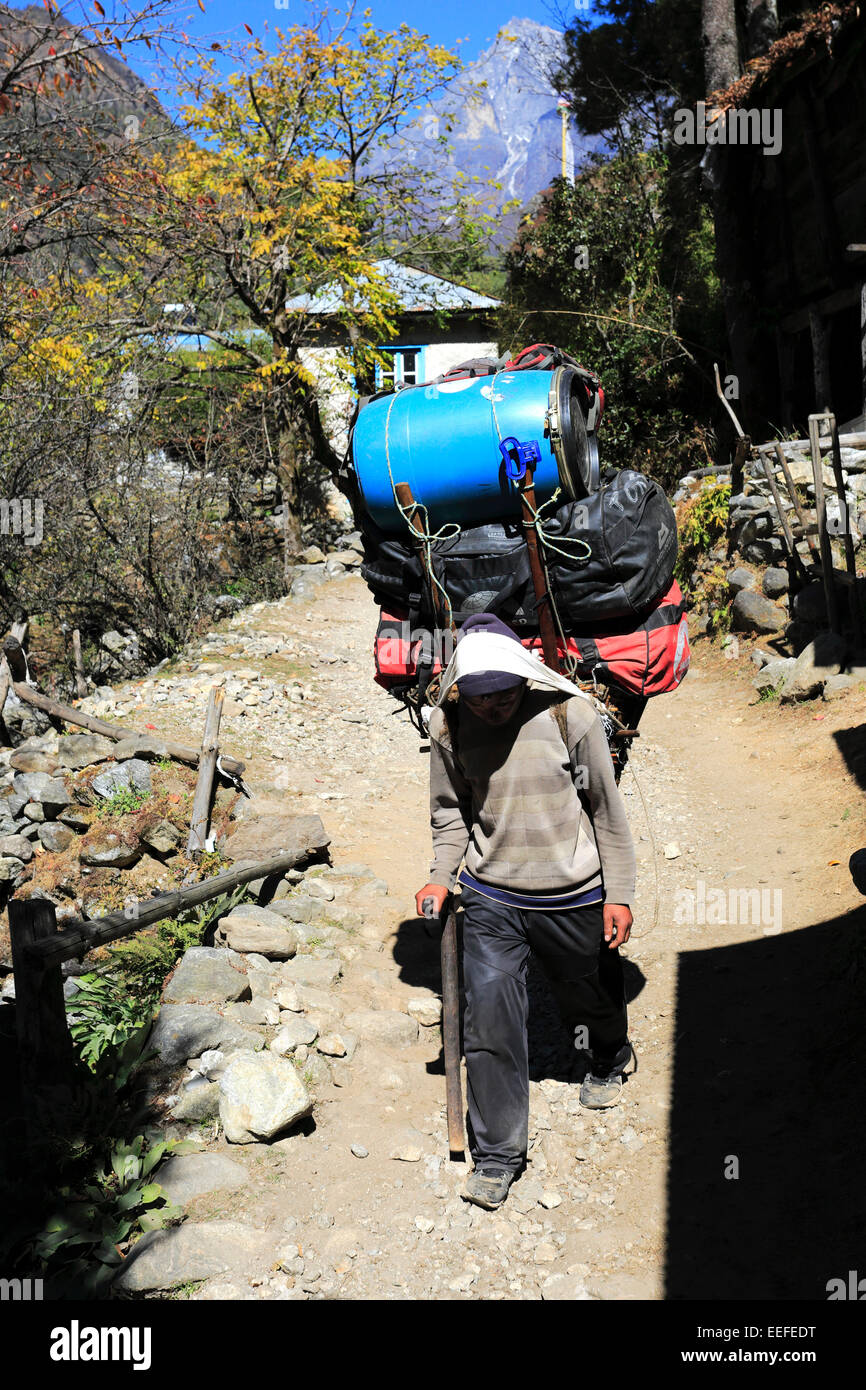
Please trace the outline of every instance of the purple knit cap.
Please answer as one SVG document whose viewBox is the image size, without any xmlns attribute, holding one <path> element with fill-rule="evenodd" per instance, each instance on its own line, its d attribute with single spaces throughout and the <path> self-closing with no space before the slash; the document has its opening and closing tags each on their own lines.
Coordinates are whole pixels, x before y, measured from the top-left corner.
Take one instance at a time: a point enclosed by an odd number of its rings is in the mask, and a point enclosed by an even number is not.
<svg viewBox="0 0 866 1390">
<path fill-rule="evenodd" d="M 523 678 L 512 673 L 494 670 L 473 673 L 460 679 L 457 684 L 460 695 L 472 697 L 512 689 L 523 682 Z M 464 622 L 457 635 L 457 643 L 467 634 L 488 632 L 508 637 L 520 644 L 520 639 L 510 627 L 495 615 L 491 613 L 481 613 L 472 616 Z"/>
</svg>

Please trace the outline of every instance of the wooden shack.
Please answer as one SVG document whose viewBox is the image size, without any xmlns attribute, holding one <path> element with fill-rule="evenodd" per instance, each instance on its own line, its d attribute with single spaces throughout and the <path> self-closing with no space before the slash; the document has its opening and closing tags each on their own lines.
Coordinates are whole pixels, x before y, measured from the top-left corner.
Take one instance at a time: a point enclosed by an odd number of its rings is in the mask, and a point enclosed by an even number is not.
<svg viewBox="0 0 866 1390">
<path fill-rule="evenodd" d="M 716 146 L 725 196 L 716 203 L 719 263 L 728 316 L 732 368 L 739 378 L 744 414 L 755 430 L 767 425 L 804 432 L 808 413 L 830 408 L 847 428 L 864 428 L 866 412 L 866 15 L 858 3 L 823 6 L 751 63 L 741 79 L 711 104 L 722 111 L 781 112 L 781 144 L 777 153 L 765 153 L 760 143 Z"/>
</svg>

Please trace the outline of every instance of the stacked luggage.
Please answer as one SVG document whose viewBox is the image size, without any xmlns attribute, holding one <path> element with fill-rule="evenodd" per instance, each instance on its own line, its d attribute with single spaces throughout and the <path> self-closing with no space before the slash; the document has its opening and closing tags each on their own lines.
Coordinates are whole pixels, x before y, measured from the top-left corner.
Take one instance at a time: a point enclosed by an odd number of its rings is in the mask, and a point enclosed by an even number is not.
<svg viewBox="0 0 866 1390">
<path fill-rule="evenodd" d="M 485 360 L 464 364 L 435 381 L 362 401 L 352 432 L 349 466 L 356 516 L 366 549 L 362 573 L 382 611 L 375 644 L 376 680 L 411 706 L 423 705 L 427 686 L 451 653 L 443 638 L 442 603 L 455 626 L 481 610 L 495 613 L 515 629 L 528 649 L 541 649 L 539 607 L 530 566 L 516 461 L 532 460 L 536 527 L 555 619 L 561 668 L 576 681 L 590 683 L 634 726 L 647 697 L 674 690 L 688 670 L 689 648 L 683 596 L 673 576 L 677 551 L 676 522 L 670 505 L 658 483 L 634 470 L 600 470 L 596 437 L 605 400 L 599 380 L 555 347 L 534 345 L 503 366 Z M 423 521 L 420 538 L 394 489 L 407 481 Z"/>
</svg>

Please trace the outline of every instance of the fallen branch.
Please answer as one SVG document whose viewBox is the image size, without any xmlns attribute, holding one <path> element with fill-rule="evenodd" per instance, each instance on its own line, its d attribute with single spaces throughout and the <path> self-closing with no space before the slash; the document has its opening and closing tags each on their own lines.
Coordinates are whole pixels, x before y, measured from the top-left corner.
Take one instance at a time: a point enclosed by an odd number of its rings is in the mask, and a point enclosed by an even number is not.
<svg viewBox="0 0 866 1390">
<path fill-rule="evenodd" d="M 43 695 L 23 683 L 15 681 L 11 687 L 19 699 L 40 709 L 50 717 L 56 717 L 74 725 L 79 726 L 117 741 L 128 738 L 145 739 L 151 736 L 137 730 L 104 721 Z M 190 749 L 171 741 L 160 738 L 167 754 L 176 760 L 192 766 L 198 765 L 200 755 L 199 750 Z M 240 776 L 245 769 L 246 763 L 223 755 L 220 767 L 233 776 Z"/>
</svg>

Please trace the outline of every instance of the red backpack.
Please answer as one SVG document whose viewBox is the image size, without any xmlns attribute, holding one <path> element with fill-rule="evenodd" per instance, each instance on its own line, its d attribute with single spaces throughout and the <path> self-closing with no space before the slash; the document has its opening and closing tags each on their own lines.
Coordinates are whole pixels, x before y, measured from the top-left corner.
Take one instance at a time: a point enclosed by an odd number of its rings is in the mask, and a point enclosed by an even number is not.
<svg viewBox="0 0 866 1390">
<path fill-rule="evenodd" d="M 636 628 L 630 618 L 594 631 L 589 636 L 567 635 L 567 652 L 578 660 L 580 679 L 594 678 L 603 684 L 612 684 L 640 696 L 649 697 L 675 690 L 689 669 L 690 652 L 685 604 L 679 585 L 674 581 Z M 425 638 L 410 630 L 408 611 L 394 607 L 395 611 L 380 610 L 380 620 L 374 646 L 377 682 L 388 690 L 399 684 L 412 685 L 416 678 Z M 522 638 L 523 645 L 530 651 L 541 650 L 540 636 Z M 441 662 L 433 660 L 433 675 L 441 669 Z M 558 650 L 561 661 L 565 653 L 560 644 Z"/>
<path fill-rule="evenodd" d="M 631 618 L 594 629 L 591 635 L 568 635 L 567 650 L 579 661 L 579 673 L 582 679 L 594 678 L 604 684 L 612 684 L 638 695 L 648 697 L 672 691 L 680 684 L 689 668 L 690 650 L 684 598 L 677 582 L 673 581 L 667 591 L 656 603 L 636 628 Z M 530 650 L 541 650 L 540 636 L 523 641 Z M 559 647 L 560 660 L 564 653 Z"/>
</svg>

